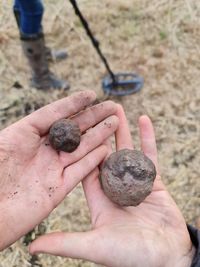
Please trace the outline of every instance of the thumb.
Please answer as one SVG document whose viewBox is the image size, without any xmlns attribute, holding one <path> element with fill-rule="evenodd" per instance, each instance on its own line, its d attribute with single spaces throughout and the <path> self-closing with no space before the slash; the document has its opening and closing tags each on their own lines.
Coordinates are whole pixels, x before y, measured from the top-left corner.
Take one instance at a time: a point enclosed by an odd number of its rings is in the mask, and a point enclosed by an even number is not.
<svg viewBox="0 0 200 267">
<path fill-rule="evenodd" d="M 30 254 L 34 254 L 45 253 L 54 255 L 58 256 L 67 257 L 78 259 L 82 259 L 95 262 L 97 261 L 97 253 L 96 243 L 97 243 L 95 231 L 88 231 L 90 232 L 74 233 L 66 233 L 58 232 L 45 235 L 40 237 L 29 245 L 29 250 Z"/>
</svg>

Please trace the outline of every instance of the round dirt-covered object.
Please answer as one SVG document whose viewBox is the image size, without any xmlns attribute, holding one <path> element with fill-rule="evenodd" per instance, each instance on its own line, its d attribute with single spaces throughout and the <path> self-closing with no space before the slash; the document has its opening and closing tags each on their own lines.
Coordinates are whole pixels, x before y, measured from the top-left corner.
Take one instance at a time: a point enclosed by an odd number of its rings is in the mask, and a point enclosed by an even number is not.
<svg viewBox="0 0 200 267">
<path fill-rule="evenodd" d="M 151 193 L 153 185 L 154 180 L 156 176 L 156 170 L 154 165 L 152 161 L 141 152 L 136 150 L 123 149 L 123 150 L 113 153 L 110 156 L 105 162 L 101 171 L 100 176 L 100 180 L 104 191 L 107 196 L 115 203 L 121 206 L 137 206 Z"/>
<path fill-rule="evenodd" d="M 49 140 L 51 145 L 55 150 L 67 152 L 72 152 L 79 146 L 81 137 L 81 133 L 78 124 L 73 121 L 69 119 L 61 119 L 53 124 L 50 129 L 49 134 Z"/>
</svg>

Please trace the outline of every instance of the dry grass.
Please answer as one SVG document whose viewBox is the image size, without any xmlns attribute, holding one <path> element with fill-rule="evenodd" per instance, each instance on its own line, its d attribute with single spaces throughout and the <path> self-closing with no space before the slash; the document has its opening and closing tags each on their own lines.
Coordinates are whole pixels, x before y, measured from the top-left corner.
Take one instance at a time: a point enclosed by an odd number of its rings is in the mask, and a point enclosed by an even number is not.
<svg viewBox="0 0 200 267">
<path fill-rule="evenodd" d="M 138 94 L 114 100 L 121 102 L 127 113 L 136 147 L 139 146 L 137 123 L 138 115 L 145 113 L 149 114 L 153 120 L 156 130 L 162 175 L 164 180 L 188 222 L 194 223 L 200 212 L 200 172 L 199 168 L 200 156 L 199 138 L 200 134 L 200 28 L 200 2 L 195 0 L 114 0 L 94 1 L 79 0 L 80 6 L 89 21 L 94 32 L 102 44 L 102 48 L 115 71 L 136 71 L 145 77 L 145 88 Z M 69 79 L 72 86 L 71 92 L 81 89 L 90 88 L 96 91 L 98 95 L 102 96 L 100 80 L 106 73 L 103 67 L 68 2 L 63 0 L 47 0 L 44 24 L 48 42 L 53 47 L 67 47 L 70 56 L 67 61 L 51 66 L 58 75 Z M 41 92 L 28 88 L 28 78 L 29 74 L 26 63 L 22 55 L 17 31 L 11 9 L 11 1 L 1 0 L 0 8 L 3 12 L 0 18 L 0 75 L 1 79 L 0 88 L 0 120 L 2 124 L 2 128 L 23 116 L 28 112 L 55 99 L 62 97 L 65 93 L 52 92 L 48 93 Z M 80 186 L 52 214 L 45 222 L 46 232 L 60 229 L 65 231 L 82 230 L 89 228 L 89 217 Z M 0 267 L 19 267 L 38 266 L 29 264 L 30 258 L 23 244 L 23 239 L 1 254 L 0 259 Z M 73 266 L 92 266 L 92 264 L 46 256 L 40 256 L 39 261 L 42 267 L 52 266 L 56 267 Z M 23 85 L 24 89 L 14 89 L 13 84 L 17 81 Z"/>
</svg>

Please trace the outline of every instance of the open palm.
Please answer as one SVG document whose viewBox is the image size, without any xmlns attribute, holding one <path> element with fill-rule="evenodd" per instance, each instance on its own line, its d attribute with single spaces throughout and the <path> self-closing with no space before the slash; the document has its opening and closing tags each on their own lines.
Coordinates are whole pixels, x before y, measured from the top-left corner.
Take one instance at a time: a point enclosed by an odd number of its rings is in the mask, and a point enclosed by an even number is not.
<svg viewBox="0 0 200 267">
<path fill-rule="evenodd" d="M 118 123 L 117 116 L 110 116 L 115 113 L 117 108 L 113 102 L 109 101 L 84 109 L 95 100 L 95 94 L 91 91 L 85 91 L 73 95 L 53 103 L 33 113 L 25 118 L 5 129 L 0 134 L 0 237 L 0 249 L 3 249 L 15 241 L 33 228 L 43 220 L 83 178 L 89 174 L 103 159 L 107 152 L 107 147 L 102 145 L 103 141 L 111 135 L 116 130 Z M 49 145 L 48 136 L 49 129 L 53 122 L 62 118 L 70 117 L 75 115 L 71 118 L 79 124 L 82 133 L 81 142 L 77 150 L 72 153 L 57 152 Z"/>
<path fill-rule="evenodd" d="M 147 267 L 184 266 L 190 266 L 193 253 L 192 245 L 190 239 L 185 222 L 179 210 L 160 179 L 158 167 L 156 146 L 154 132 L 150 119 L 146 116 L 141 116 L 139 122 L 141 140 L 141 146 L 143 151 L 154 163 L 157 169 L 158 174 L 155 181 L 152 193 L 137 207 L 120 207 L 110 201 L 105 195 L 102 190 L 98 179 L 99 171 L 97 168 L 83 181 L 83 185 L 88 205 L 90 210 L 92 223 L 92 230 L 85 233 L 55 233 L 44 236 L 33 242 L 30 248 L 30 253 L 47 253 L 75 258 L 80 258 L 111 267 L 136 267 L 143 266 Z M 118 114 L 120 125 L 116 133 L 116 143 L 117 151 L 126 148 L 133 149 L 132 141 L 125 116 L 122 108 L 118 106 Z"/>
</svg>

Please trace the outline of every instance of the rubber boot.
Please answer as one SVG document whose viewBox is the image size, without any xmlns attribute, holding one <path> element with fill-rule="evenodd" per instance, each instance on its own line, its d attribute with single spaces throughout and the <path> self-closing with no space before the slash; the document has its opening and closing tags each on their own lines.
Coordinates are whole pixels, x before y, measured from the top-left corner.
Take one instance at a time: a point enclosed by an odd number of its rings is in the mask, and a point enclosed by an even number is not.
<svg viewBox="0 0 200 267">
<path fill-rule="evenodd" d="M 45 52 L 47 60 L 51 62 L 58 61 L 60 61 L 65 60 L 68 56 L 68 54 L 66 50 L 64 49 L 57 50 L 53 50 L 47 46 L 45 44 Z M 20 11 L 18 9 L 14 9 L 13 12 L 14 12 L 14 16 L 16 20 L 17 25 L 20 32 Z M 44 34 L 42 33 L 43 34 L 43 38 L 44 38 Z M 42 30 L 41 28 L 41 32 L 43 32 Z"/>
<path fill-rule="evenodd" d="M 58 89 L 62 89 L 66 90 L 69 89 L 69 85 L 67 81 L 59 79 L 51 72 L 50 73 L 48 61 L 46 55 L 45 43 L 44 39 L 43 34 L 41 34 L 36 37 L 31 37 L 33 38 L 21 36 L 21 40 L 23 51 L 28 60 L 32 73 L 31 86 L 36 88 L 39 89 L 51 89 L 49 88 Z"/>
</svg>

